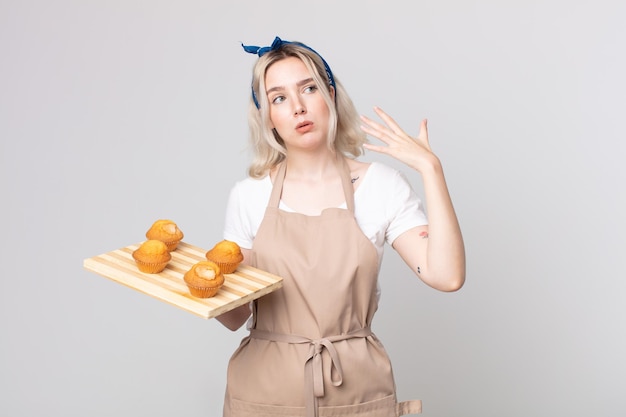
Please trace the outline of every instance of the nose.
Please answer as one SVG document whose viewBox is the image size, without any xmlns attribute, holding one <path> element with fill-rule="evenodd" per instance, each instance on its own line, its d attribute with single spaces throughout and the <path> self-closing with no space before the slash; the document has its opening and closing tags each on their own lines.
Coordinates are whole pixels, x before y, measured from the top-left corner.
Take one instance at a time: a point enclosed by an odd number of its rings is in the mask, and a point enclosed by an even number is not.
<svg viewBox="0 0 626 417">
<path fill-rule="evenodd" d="M 306 113 L 306 109 L 304 105 L 301 101 L 298 101 L 295 106 L 294 113 L 295 116 Z"/>
</svg>

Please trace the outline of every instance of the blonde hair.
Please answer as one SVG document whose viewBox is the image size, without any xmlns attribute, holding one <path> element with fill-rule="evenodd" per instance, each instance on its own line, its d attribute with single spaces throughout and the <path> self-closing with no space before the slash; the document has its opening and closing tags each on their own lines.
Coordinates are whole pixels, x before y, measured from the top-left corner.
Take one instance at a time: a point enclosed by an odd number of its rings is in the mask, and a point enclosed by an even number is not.
<svg viewBox="0 0 626 417">
<path fill-rule="evenodd" d="M 283 59 L 290 57 L 297 57 L 305 64 L 324 99 L 329 109 L 329 127 L 327 137 L 327 146 L 332 150 L 355 158 L 363 154 L 362 144 L 366 142 L 366 137 L 360 128 L 360 122 L 358 114 L 354 105 L 341 83 L 334 77 L 335 85 L 334 100 L 331 94 L 331 85 L 325 69 L 323 61 L 319 55 L 310 49 L 297 43 L 283 44 L 280 48 L 268 52 L 258 59 L 253 68 L 253 75 L 252 88 L 258 102 L 258 107 L 251 96 L 249 106 L 248 117 L 250 141 L 253 157 L 247 173 L 254 178 L 260 178 L 266 175 L 269 170 L 285 159 L 287 152 L 282 139 L 275 130 L 270 128 L 269 109 L 269 101 L 265 92 L 265 74 L 271 65 Z"/>
</svg>

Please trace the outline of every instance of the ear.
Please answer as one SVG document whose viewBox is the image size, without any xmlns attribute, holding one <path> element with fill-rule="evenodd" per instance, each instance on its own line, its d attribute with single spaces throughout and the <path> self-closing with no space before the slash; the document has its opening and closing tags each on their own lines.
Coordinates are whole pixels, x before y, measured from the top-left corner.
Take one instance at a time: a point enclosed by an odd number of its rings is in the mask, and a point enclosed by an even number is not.
<svg viewBox="0 0 626 417">
<path fill-rule="evenodd" d="M 335 88 L 333 86 L 329 86 L 329 91 L 332 101 L 336 100 L 335 99 Z"/>
</svg>

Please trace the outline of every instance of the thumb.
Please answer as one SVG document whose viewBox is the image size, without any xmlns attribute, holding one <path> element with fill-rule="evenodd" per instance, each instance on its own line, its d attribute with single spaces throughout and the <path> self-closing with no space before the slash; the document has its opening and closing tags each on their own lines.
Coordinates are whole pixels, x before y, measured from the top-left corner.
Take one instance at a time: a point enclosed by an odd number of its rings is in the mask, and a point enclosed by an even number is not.
<svg viewBox="0 0 626 417">
<path fill-rule="evenodd" d="M 420 125 L 418 137 L 418 139 L 422 140 L 428 143 L 428 130 L 427 123 L 428 123 L 427 119 L 423 119 Z"/>
</svg>

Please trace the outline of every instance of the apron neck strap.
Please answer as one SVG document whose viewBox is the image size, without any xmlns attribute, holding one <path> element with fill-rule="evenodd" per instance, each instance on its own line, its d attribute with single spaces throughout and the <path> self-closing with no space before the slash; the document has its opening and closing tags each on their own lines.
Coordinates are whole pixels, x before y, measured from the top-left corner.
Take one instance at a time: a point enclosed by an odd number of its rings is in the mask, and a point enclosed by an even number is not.
<svg viewBox="0 0 626 417">
<path fill-rule="evenodd" d="M 271 195 L 269 200 L 268 207 L 278 208 L 282 191 L 283 184 L 286 171 L 286 159 L 281 162 L 279 166 L 278 171 L 275 177 Z"/>
<path fill-rule="evenodd" d="M 351 180 L 349 167 L 341 153 L 337 153 L 336 164 L 341 177 L 343 190 L 347 208 L 352 213 L 354 213 L 354 190 Z M 268 206 L 278 208 L 279 204 L 286 172 L 287 160 L 283 160 L 278 169 L 274 182 Z"/>
<path fill-rule="evenodd" d="M 342 154 L 338 152 L 337 155 L 337 164 L 339 172 L 341 177 L 344 194 L 345 199 L 347 208 L 350 212 L 354 214 L 355 209 L 354 204 L 354 190 L 351 179 L 350 170 L 348 165 L 345 159 Z"/>
</svg>

